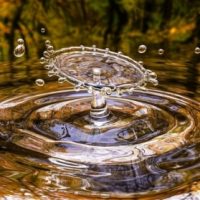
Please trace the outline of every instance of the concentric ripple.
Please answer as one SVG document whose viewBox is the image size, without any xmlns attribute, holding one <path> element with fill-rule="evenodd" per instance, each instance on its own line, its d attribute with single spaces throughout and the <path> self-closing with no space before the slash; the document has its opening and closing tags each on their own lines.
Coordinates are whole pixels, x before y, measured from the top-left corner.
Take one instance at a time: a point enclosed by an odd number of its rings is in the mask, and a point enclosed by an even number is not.
<svg viewBox="0 0 200 200">
<path fill-rule="evenodd" d="M 43 193 L 54 190 L 63 194 L 68 194 L 98 196 L 105 198 L 118 197 L 127 198 L 135 196 L 156 195 L 168 190 L 177 190 L 184 187 L 186 183 L 190 183 L 200 178 L 200 165 L 199 161 L 200 157 L 200 107 L 199 103 L 183 97 L 169 93 L 158 91 L 143 91 L 137 90 L 131 95 L 125 94 L 121 97 L 113 96 L 108 97 L 107 101 L 108 107 L 113 116 L 111 123 L 104 124 L 101 128 L 88 123 L 88 115 L 90 108 L 91 97 L 84 91 L 76 92 L 72 90 L 67 90 L 28 96 L 22 96 L 13 98 L 0 103 L 0 132 L 1 144 L 12 151 L 13 149 L 17 151 L 28 152 L 35 155 L 35 160 L 29 161 L 38 168 L 38 159 L 42 157 L 46 167 L 43 168 L 47 171 L 40 172 L 35 179 L 43 189 Z M 22 180 L 28 185 L 30 190 L 37 188 L 31 181 L 36 174 L 32 173 L 27 173 Z"/>
</svg>

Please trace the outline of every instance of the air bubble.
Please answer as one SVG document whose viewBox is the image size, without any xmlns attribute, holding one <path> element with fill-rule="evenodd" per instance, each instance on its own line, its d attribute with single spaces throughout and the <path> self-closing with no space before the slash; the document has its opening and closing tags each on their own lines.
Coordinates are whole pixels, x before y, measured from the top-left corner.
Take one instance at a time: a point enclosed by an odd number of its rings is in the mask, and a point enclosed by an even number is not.
<svg viewBox="0 0 200 200">
<path fill-rule="evenodd" d="M 159 49 L 158 52 L 159 55 L 163 55 L 164 53 L 164 49 Z"/>
<path fill-rule="evenodd" d="M 146 52 L 147 49 L 146 45 L 140 45 L 138 48 L 138 52 L 142 54 Z"/>
<path fill-rule="evenodd" d="M 41 33 L 45 33 L 46 32 L 45 28 L 41 28 Z"/>
<path fill-rule="evenodd" d="M 200 48 L 198 47 L 196 47 L 195 50 L 195 54 L 200 54 Z"/>
<path fill-rule="evenodd" d="M 58 79 L 58 83 L 62 84 L 63 83 L 67 80 L 66 79 L 65 77 L 59 77 Z"/>
<path fill-rule="evenodd" d="M 38 79 L 35 81 L 36 85 L 41 87 L 42 85 L 43 87 L 45 83 L 43 79 Z"/>
</svg>

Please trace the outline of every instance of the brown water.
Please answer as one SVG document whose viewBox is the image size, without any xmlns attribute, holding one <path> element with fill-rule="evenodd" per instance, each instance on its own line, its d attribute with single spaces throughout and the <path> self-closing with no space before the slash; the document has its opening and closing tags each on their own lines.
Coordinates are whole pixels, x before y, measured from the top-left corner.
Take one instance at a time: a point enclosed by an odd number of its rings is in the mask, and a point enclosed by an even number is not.
<svg viewBox="0 0 200 200">
<path fill-rule="evenodd" d="M 170 94 L 153 91 L 137 92 L 132 95 L 127 95 L 123 97 L 130 100 L 125 105 L 123 101 L 121 106 L 129 111 L 133 102 L 132 110 L 147 110 L 147 116 L 141 113 L 140 118 L 146 123 L 140 124 L 134 124 L 134 128 L 138 126 L 137 139 L 128 132 L 119 134 L 109 133 L 112 137 L 101 139 L 108 143 L 94 143 L 102 138 L 82 136 L 67 137 L 67 134 L 72 135 L 74 131 L 66 133 L 63 128 L 63 120 L 72 125 L 77 122 L 64 119 L 60 121 L 51 119 L 63 119 L 66 114 L 70 116 L 68 108 L 76 106 L 84 111 L 87 107 L 87 101 L 88 95 L 84 92 L 74 93 L 63 91 L 71 85 L 58 84 L 55 78 L 48 78 L 45 71 L 41 66 L 36 58 L 27 62 L 18 61 L 17 63 L 1 63 L 0 75 L 1 99 L 4 103 L 0 105 L 1 117 L 1 132 L 0 136 L 1 148 L 0 154 L 1 164 L 1 187 L 0 194 L 2 198 L 21 199 L 112 199 L 120 198 L 139 199 L 200 199 L 200 189 L 199 159 L 200 151 L 199 144 L 200 132 L 199 115 L 200 107 L 198 103 Z M 164 56 L 150 55 L 141 56 L 136 54 L 133 56 L 138 60 L 143 60 L 145 67 L 157 72 L 160 83 L 157 89 L 179 94 L 189 97 L 195 100 L 200 100 L 200 56 L 192 53 L 187 54 L 184 50 L 178 54 L 172 53 Z M 72 103 L 69 107 L 67 102 L 84 97 L 87 99 L 81 105 Z M 42 87 L 37 87 L 34 83 L 37 78 L 45 78 L 46 84 Z M 109 105 L 113 110 L 119 104 L 120 100 L 111 97 Z M 39 122 L 45 118 L 45 124 Z M 155 116 L 158 121 L 153 124 Z M 73 114 L 79 111 L 69 111 Z M 60 92 L 48 93 L 60 90 Z"/>
</svg>

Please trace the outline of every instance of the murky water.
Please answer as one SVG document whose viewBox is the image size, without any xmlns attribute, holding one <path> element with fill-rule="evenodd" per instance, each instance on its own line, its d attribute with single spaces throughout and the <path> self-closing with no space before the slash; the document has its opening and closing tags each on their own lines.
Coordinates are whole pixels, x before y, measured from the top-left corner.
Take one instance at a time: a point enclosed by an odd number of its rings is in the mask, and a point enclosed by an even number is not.
<svg viewBox="0 0 200 200">
<path fill-rule="evenodd" d="M 48 77 L 37 60 L 7 64 L 1 63 L 1 99 L 0 112 L 1 132 L 0 137 L 1 149 L 0 153 L 1 165 L 1 195 L 7 198 L 22 199 L 106 199 L 124 198 L 153 199 L 185 199 L 189 198 L 198 199 L 200 195 L 200 165 L 199 161 L 200 149 L 199 137 L 200 131 L 200 107 L 198 102 L 172 94 L 152 90 L 142 91 L 138 90 L 131 95 L 125 94 L 120 98 L 114 95 L 108 99 L 108 106 L 124 123 L 128 123 L 126 114 L 133 118 L 134 124 L 130 124 L 129 129 L 125 131 L 121 129 L 109 130 L 109 126 L 102 134 L 97 130 L 83 129 L 88 134 L 82 134 L 80 123 L 81 119 L 89 109 L 90 95 L 84 91 L 73 92 L 65 90 L 70 84 L 59 84 L 54 77 Z M 184 95 L 200 101 L 199 55 L 195 54 L 189 58 L 180 58 L 180 56 L 170 59 L 164 55 L 145 56 L 141 59 L 140 55 L 136 55 L 137 60 L 143 60 L 144 65 L 156 72 L 159 78 L 160 83 L 157 88 L 166 91 Z M 43 87 L 37 87 L 34 80 L 42 78 L 46 81 Z"/>
</svg>

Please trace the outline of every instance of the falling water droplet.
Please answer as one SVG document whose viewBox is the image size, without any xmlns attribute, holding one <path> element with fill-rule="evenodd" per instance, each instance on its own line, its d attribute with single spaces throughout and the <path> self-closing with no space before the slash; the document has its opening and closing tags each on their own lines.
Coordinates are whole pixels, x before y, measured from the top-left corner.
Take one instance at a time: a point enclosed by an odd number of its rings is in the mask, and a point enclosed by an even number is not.
<svg viewBox="0 0 200 200">
<path fill-rule="evenodd" d="M 158 52 L 159 55 L 163 55 L 164 53 L 164 49 L 159 49 Z"/>
<path fill-rule="evenodd" d="M 146 45 L 140 45 L 138 48 L 138 52 L 142 54 L 146 52 L 147 49 Z"/>
<path fill-rule="evenodd" d="M 41 28 L 41 33 L 45 33 L 46 32 L 45 28 Z"/>
<path fill-rule="evenodd" d="M 25 51 L 24 40 L 20 38 L 20 39 L 17 40 L 18 45 L 16 47 L 14 50 L 14 55 L 17 57 L 22 57 L 24 55 Z"/>
<path fill-rule="evenodd" d="M 63 83 L 67 80 L 66 79 L 65 77 L 59 77 L 58 79 L 58 83 L 62 84 Z"/>
<path fill-rule="evenodd" d="M 200 54 L 200 47 L 196 47 L 195 50 L 195 54 Z"/>
<path fill-rule="evenodd" d="M 43 87 L 45 83 L 43 79 L 38 79 L 35 81 L 36 85 L 41 87 L 42 85 Z"/>
</svg>

